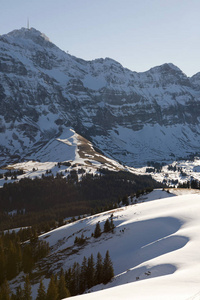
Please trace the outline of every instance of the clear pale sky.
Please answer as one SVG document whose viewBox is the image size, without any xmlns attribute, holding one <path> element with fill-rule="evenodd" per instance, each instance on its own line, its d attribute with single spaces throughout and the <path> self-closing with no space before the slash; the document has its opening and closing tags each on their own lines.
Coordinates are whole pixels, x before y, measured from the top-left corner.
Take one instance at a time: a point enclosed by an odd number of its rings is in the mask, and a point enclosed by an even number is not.
<svg viewBox="0 0 200 300">
<path fill-rule="evenodd" d="M 180 68 L 187 76 L 191 76 L 200 71 L 200 0 L 0 0 L 0 35 L 22 27 L 27 27 L 27 17 L 31 26 L 48 36 L 53 43 L 63 50 L 75 56 L 88 60 L 109 57 L 115 59 L 125 67 L 138 72 L 145 71 L 155 66 L 171 62 Z"/>
</svg>

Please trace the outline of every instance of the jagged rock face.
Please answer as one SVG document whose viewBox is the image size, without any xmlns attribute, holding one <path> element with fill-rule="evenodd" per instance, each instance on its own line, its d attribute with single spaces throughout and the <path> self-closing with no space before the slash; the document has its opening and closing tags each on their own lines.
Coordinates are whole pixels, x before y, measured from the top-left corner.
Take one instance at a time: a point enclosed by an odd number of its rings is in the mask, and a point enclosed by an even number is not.
<svg viewBox="0 0 200 300">
<path fill-rule="evenodd" d="M 43 34 L 33 28 L 29 29 L 22 28 L 0 37 L 0 116 L 1 164 L 9 163 L 12 158 L 25 159 L 34 150 L 34 154 L 37 153 L 37 148 L 60 136 L 70 126 L 93 142 L 104 153 L 131 166 L 143 165 L 148 161 L 169 161 L 174 158 L 183 157 L 198 151 L 200 144 L 199 127 L 200 105 L 200 72 L 189 79 L 179 68 L 171 64 L 166 64 L 153 68 L 146 72 L 136 73 L 124 68 L 117 62 L 109 58 L 90 61 L 85 61 L 72 56 L 62 51 L 48 40 Z"/>
</svg>

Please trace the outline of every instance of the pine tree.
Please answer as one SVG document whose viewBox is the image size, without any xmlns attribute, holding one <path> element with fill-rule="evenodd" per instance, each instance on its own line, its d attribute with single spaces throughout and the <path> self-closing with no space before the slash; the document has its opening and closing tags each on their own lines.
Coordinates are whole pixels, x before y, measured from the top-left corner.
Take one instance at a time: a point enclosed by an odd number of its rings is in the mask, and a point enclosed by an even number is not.
<svg viewBox="0 0 200 300">
<path fill-rule="evenodd" d="M 104 232 L 109 232 L 111 229 L 111 227 L 109 219 L 108 218 L 104 224 Z"/>
<path fill-rule="evenodd" d="M 38 238 L 38 236 L 36 228 L 34 227 L 32 230 L 32 234 L 30 240 L 30 242 L 33 247 L 37 244 Z"/>
<path fill-rule="evenodd" d="M 105 284 L 109 282 L 114 276 L 114 273 L 113 266 L 112 262 L 110 258 L 109 251 L 107 250 L 104 260 L 103 269 L 103 283 Z"/>
<path fill-rule="evenodd" d="M 26 275 L 25 280 L 23 294 L 23 299 L 26 300 L 32 300 L 31 293 L 31 286 L 29 278 L 29 275 Z"/>
<path fill-rule="evenodd" d="M 10 290 L 9 285 L 6 279 L 2 285 L 1 284 L 0 299 L 3 300 L 10 300 Z"/>
<path fill-rule="evenodd" d="M 67 290 L 65 280 L 64 273 L 63 269 L 61 269 L 60 276 L 58 284 L 59 299 L 61 299 L 65 298 L 70 297 L 70 293 L 68 289 Z"/>
<path fill-rule="evenodd" d="M 94 286 L 95 279 L 94 281 L 95 276 L 95 272 L 94 263 L 93 254 L 90 254 L 92 255 L 88 258 L 87 273 L 87 285 L 88 289 L 92 287 L 93 286 Z"/>
<path fill-rule="evenodd" d="M 69 290 L 72 295 L 71 290 L 71 285 L 72 275 L 71 268 L 70 268 L 66 271 L 65 276 L 65 281 L 67 289 Z"/>
<path fill-rule="evenodd" d="M 7 279 L 9 280 L 13 278 L 17 275 L 17 251 L 16 247 L 13 242 L 10 241 L 8 247 L 7 260 L 6 267 L 7 275 Z"/>
<path fill-rule="evenodd" d="M 5 278 L 6 272 L 5 256 L 4 252 L 3 243 L 2 239 L 0 239 L 0 284 L 2 284 Z"/>
<path fill-rule="evenodd" d="M 95 273 L 95 284 L 99 284 L 103 282 L 103 268 L 102 257 L 100 253 L 98 251 L 97 258 Z"/>
<path fill-rule="evenodd" d="M 42 279 L 40 279 L 40 285 L 39 286 L 36 300 L 45 300 L 46 298 L 46 294 L 44 285 Z"/>
<path fill-rule="evenodd" d="M 30 245 L 31 244 L 28 244 L 24 246 L 22 260 L 22 264 L 24 272 L 27 273 L 31 272 L 32 268 L 33 268 L 34 262 L 33 258 L 32 249 Z"/>
<path fill-rule="evenodd" d="M 87 286 L 87 260 L 85 256 L 84 256 L 81 267 L 80 282 L 80 294 L 81 294 L 86 290 Z"/>
<path fill-rule="evenodd" d="M 110 224 L 112 232 L 113 234 L 114 230 L 115 226 L 114 227 L 113 219 L 113 215 L 111 215 L 111 219 Z"/>
<path fill-rule="evenodd" d="M 94 237 L 97 238 L 101 235 L 101 230 L 99 221 L 96 225 L 94 233 Z"/>
<path fill-rule="evenodd" d="M 46 299 L 51 300 L 57 300 L 57 299 L 59 296 L 58 292 L 58 288 L 55 282 L 55 279 L 53 275 L 52 274 L 48 287 L 47 292 Z"/>
<path fill-rule="evenodd" d="M 77 263 L 75 262 L 72 269 L 71 276 L 71 284 L 69 290 L 72 296 L 77 295 L 79 293 L 80 285 L 80 267 L 79 263 Z"/>
</svg>

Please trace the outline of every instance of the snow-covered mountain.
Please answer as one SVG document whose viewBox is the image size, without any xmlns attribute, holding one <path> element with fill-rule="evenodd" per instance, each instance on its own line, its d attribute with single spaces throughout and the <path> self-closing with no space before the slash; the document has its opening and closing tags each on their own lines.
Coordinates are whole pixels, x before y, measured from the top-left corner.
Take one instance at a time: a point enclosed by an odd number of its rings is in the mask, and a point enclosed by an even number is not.
<svg viewBox="0 0 200 300">
<path fill-rule="evenodd" d="M 149 161 L 168 162 L 198 151 L 200 144 L 200 125 L 199 121 L 200 107 L 200 72 L 189 79 L 178 67 L 170 63 L 153 68 L 146 72 L 140 73 L 132 72 L 110 58 L 87 61 L 77 58 L 59 49 L 42 33 L 32 28 L 28 29 L 23 28 L 0 36 L 0 147 L 1 165 L 20 160 L 28 157 L 43 161 L 40 149 L 60 137 L 64 139 L 68 132 L 68 127 L 72 127 L 77 132 L 87 138 L 105 154 L 130 166 L 140 166 Z"/>
</svg>

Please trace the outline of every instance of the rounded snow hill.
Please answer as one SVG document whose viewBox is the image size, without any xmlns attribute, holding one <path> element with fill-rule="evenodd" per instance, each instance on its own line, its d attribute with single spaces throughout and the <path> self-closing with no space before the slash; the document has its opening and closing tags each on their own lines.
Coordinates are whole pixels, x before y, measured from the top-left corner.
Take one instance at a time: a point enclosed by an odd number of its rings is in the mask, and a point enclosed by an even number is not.
<svg viewBox="0 0 200 300">
<path fill-rule="evenodd" d="M 199 216 L 200 206 L 200 194 L 184 194 L 177 196 L 162 198 L 162 190 L 153 193 L 158 198 L 153 201 L 151 193 L 149 196 L 152 201 L 147 201 L 112 211 L 113 215 L 113 220 L 116 227 L 114 234 L 103 235 L 89 244 L 71 259 L 71 263 L 78 258 L 81 261 L 84 255 L 88 257 L 93 253 L 95 258 L 98 251 L 103 255 L 108 248 L 113 263 L 115 275 L 114 279 L 106 285 L 99 285 L 93 288 L 86 294 L 77 296 L 76 300 L 105 299 L 103 300 L 130 299 L 145 300 L 150 299 L 167 300 L 171 299 L 178 300 L 200 299 L 200 256 L 199 252 L 200 246 L 200 220 Z M 81 225 L 83 230 L 90 232 L 94 231 L 95 224 L 99 221 L 102 228 L 104 220 L 110 216 L 111 212 L 107 212 L 98 215 L 92 216 L 63 227 L 63 233 L 59 232 L 59 238 L 70 232 L 80 231 Z M 55 243 L 56 235 L 51 235 L 45 239 Z"/>
</svg>

